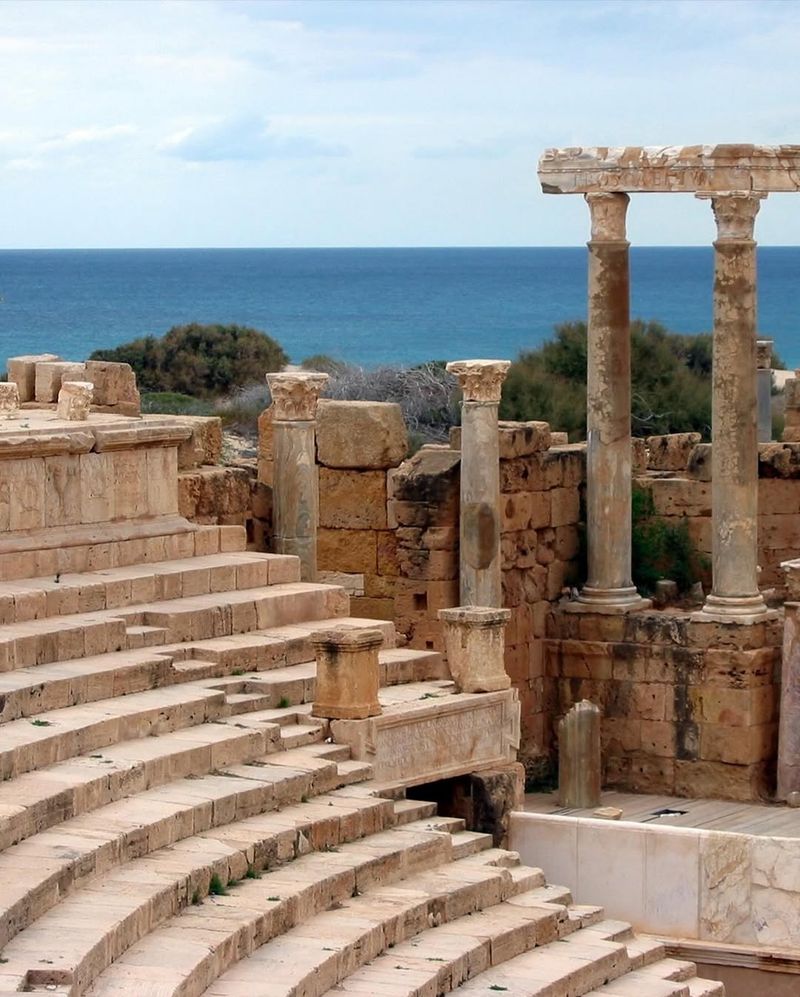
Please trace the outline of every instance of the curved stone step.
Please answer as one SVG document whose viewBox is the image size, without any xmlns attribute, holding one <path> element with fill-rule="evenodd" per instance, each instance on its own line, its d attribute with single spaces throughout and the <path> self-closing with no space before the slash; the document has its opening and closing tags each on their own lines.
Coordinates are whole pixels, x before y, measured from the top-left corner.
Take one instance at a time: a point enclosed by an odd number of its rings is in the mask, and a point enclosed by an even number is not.
<svg viewBox="0 0 800 997">
<path fill-rule="evenodd" d="M 330 746 L 320 745 L 317 752 L 304 749 L 276 753 L 245 765 L 227 767 L 215 775 L 177 780 L 79 816 L 28 838 L 0 854 L 0 881 L 5 882 L 0 907 L 0 944 L 8 939 L 63 897 L 85 877 L 120 864 L 201 831 L 328 791 L 369 775 L 369 769 L 362 766 L 353 773 L 346 764 L 325 757 Z"/>
<path fill-rule="evenodd" d="M 244 777 L 221 776 L 172 784 L 66 824 L 0 856 L 4 891 L 0 933 L 5 943 L 0 971 L 0 988 L 24 988 L 38 968 L 32 953 L 50 951 L 55 955 L 55 939 L 63 944 L 58 958 L 52 958 L 49 983 L 74 982 L 96 975 L 101 953 L 120 953 L 167 917 L 209 893 L 215 875 L 222 890 L 228 882 L 317 848 L 329 848 L 391 825 L 394 812 L 390 801 L 337 795 L 337 764 L 309 772 L 306 761 L 286 754 L 285 765 L 254 766 Z M 315 789 L 331 792 L 310 804 L 298 802 L 315 796 Z"/>
<path fill-rule="evenodd" d="M 241 551 L 234 551 L 167 561 L 129 565 L 81 573 L 69 573 L 0 583 L 0 624 L 18 623 L 55 616 L 111 610 L 137 604 L 233 590 L 251 589 L 279 583 L 299 581 L 299 559 L 286 555 Z"/>
<path fill-rule="evenodd" d="M 0 723 L 51 710 L 178 683 L 286 667 L 311 661 L 315 657 L 309 637 L 317 630 L 335 626 L 370 627 L 373 621 L 347 617 L 334 617 L 202 641 L 161 646 L 156 649 L 131 649 L 17 669 L 0 674 Z M 391 648 L 394 638 L 394 625 L 383 622 L 377 625 L 383 630 L 385 643 Z M 420 660 L 427 662 L 426 652 L 419 652 Z M 434 671 L 439 665 L 434 661 L 429 668 Z"/>
<path fill-rule="evenodd" d="M 225 971 L 272 938 L 362 894 L 392 890 L 401 896 L 399 903 L 407 907 L 411 898 L 411 918 L 444 917 L 447 910 L 479 909 L 484 900 L 515 889 L 507 870 L 487 865 L 477 877 L 473 859 L 450 863 L 448 834 L 399 830 L 382 832 L 336 850 L 309 855 L 264 876 L 259 882 L 243 882 L 221 903 L 216 901 L 197 910 L 186 910 L 135 945 L 108 968 L 86 992 L 89 997 L 106 997 L 157 982 L 157 994 L 198 997 Z M 442 868 L 449 870 L 449 878 L 436 873 Z"/>
<path fill-rule="evenodd" d="M 302 582 L 288 582 L 261 588 L 213 593 L 90 613 L 65 615 L 0 626 L 0 671 L 104 654 L 126 649 L 128 628 L 145 626 L 165 630 L 164 643 L 195 641 L 284 625 L 344 616 L 348 610 L 348 598 L 342 588 Z"/>
<path fill-rule="evenodd" d="M 474 974 L 491 964 L 492 955 L 499 961 L 556 938 L 566 921 L 562 907 L 551 902 L 546 888 L 537 887 L 527 893 L 528 904 L 516 907 L 503 902 L 491 906 L 478 888 L 473 911 L 453 921 L 442 921 L 444 892 L 432 893 L 410 876 L 395 888 L 378 888 L 351 899 L 272 940 L 233 967 L 207 989 L 205 997 L 293 997 L 297 994 L 313 997 L 340 991 L 342 983 L 358 992 L 384 994 L 383 981 L 393 978 L 404 993 L 408 992 L 407 972 L 415 974 L 415 987 L 427 973 L 426 985 L 435 987 L 430 992 L 442 993 L 457 986 L 467 977 L 467 965 Z"/>
</svg>

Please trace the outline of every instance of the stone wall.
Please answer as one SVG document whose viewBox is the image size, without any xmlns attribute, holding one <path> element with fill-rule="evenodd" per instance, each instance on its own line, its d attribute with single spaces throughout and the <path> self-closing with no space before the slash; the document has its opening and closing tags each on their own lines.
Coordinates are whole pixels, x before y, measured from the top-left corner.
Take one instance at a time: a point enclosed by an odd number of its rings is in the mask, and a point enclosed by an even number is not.
<svg viewBox="0 0 800 997">
<path fill-rule="evenodd" d="M 712 546 L 711 497 L 711 445 L 693 442 L 693 434 L 676 434 L 668 437 L 651 437 L 646 442 L 646 451 L 640 455 L 640 466 L 635 478 L 637 486 L 650 490 L 656 514 L 668 524 L 687 522 L 690 536 L 697 550 L 710 561 Z M 785 579 L 779 565 L 800 550 L 800 443 L 765 443 L 759 446 L 759 526 L 758 541 L 759 585 L 761 589 L 774 589 L 776 597 L 785 596 Z M 710 566 L 703 581 L 710 583 Z"/>
<path fill-rule="evenodd" d="M 561 611 L 554 614 L 546 648 L 548 673 L 558 685 L 557 713 L 564 713 L 582 699 L 589 699 L 602 708 L 603 782 L 606 786 L 645 792 L 748 800 L 771 794 L 774 788 L 782 624 L 780 619 L 748 626 L 694 621 L 687 612 L 642 612 L 620 616 Z"/>
</svg>

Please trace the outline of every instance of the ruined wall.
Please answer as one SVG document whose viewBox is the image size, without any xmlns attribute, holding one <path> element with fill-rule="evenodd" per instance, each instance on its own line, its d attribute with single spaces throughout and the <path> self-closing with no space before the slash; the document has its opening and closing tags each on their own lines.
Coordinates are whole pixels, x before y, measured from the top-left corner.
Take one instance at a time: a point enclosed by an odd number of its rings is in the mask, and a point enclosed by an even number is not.
<svg viewBox="0 0 800 997">
<path fill-rule="evenodd" d="M 748 626 L 694 621 L 687 612 L 648 612 L 618 615 L 559 612 L 553 616 L 547 648 L 547 670 L 558 686 L 558 711 L 563 713 L 585 697 L 600 706 L 602 711 L 603 785 L 644 792 L 747 800 L 770 794 L 774 780 L 782 625 L 780 619 Z"/>
<path fill-rule="evenodd" d="M 697 550 L 710 561 L 712 546 L 711 495 L 711 444 L 700 444 L 696 434 L 675 434 L 671 436 L 648 438 L 646 454 L 640 456 L 640 466 L 635 478 L 636 485 L 650 490 L 657 515 L 668 523 L 687 522 L 690 536 Z M 800 550 L 800 443 L 765 443 L 759 446 L 759 523 L 758 540 L 759 586 L 763 589 L 774 589 L 776 597 L 785 596 L 785 579 L 779 565 Z M 710 580 L 710 567 L 704 580 L 707 585 Z"/>
</svg>

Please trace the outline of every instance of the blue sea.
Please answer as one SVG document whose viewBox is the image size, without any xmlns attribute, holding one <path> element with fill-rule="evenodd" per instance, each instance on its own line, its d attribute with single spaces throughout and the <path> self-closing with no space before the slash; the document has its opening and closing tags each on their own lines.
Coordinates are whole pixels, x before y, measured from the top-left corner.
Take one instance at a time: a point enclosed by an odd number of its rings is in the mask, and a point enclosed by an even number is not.
<svg viewBox="0 0 800 997">
<path fill-rule="evenodd" d="M 0 251 L 0 367 L 10 355 L 50 351 L 71 359 L 148 334 L 160 335 L 173 325 L 196 321 L 246 324 L 262 329 L 279 341 L 295 363 L 319 353 L 367 366 L 470 357 L 513 357 L 540 344 L 559 322 L 586 318 L 586 249 L 562 248 L 72 250 Z M 658 320 L 674 331 L 694 334 L 711 328 L 712 248 L 635 248 L 631 250 L 632 316 Z M 775 338 L 777 351 L 788 366 L 800 367 L 800 247 L 763 247 L 758 250 L 760 331 Z"/>
</svg>

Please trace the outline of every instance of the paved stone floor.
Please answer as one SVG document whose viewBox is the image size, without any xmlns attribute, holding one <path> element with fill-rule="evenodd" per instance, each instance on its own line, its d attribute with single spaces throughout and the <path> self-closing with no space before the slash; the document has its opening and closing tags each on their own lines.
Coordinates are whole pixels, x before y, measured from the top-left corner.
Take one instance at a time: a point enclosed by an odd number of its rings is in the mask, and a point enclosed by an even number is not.
<svg viewBox="0 0 800 997">
<path fill-rule="evenodd" d="M 623 812 L 621 819 L 642 823 L 687 827 L 761 835 L 800 838 L 800 810 L 776 804 L 743 803 L 708 799 L 690 799 L 665 796 L 606 791 L 602 793 L 601 806 L 620 808 Z M 526 795 L 525 809 L 537 813 L 589 817 L 594 816 L 594 809 L 576 809 L 559 807 L 556 793 L 532 793 Z"/>
</svg>

